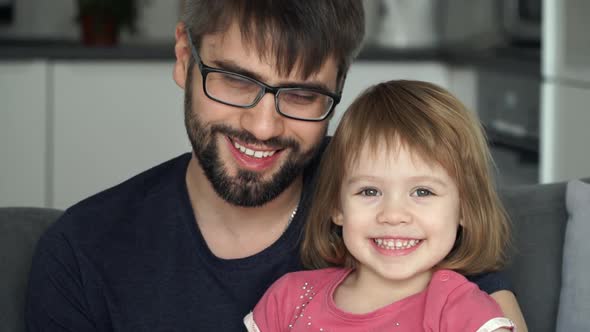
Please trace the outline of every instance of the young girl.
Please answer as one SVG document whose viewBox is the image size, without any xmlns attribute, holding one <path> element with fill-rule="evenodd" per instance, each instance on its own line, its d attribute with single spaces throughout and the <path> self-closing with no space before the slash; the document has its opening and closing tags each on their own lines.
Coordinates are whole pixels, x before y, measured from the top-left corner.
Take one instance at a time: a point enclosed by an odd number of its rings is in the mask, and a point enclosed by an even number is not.
<svg viewBox="0 0 590 332">
<path fill-rule="evenodd" d="M 502 268 L 510 234 L 505 212 L 494 189 L 490 167 L 491 160 L 484 135 L 478 121 L 459 101 L 448 92 L 432 84 L 413 81 L 389 81 L 368 89 L 349 107 L 323 157 L 314 201 L 302 246 L 302 258 L 306 266 L 317 269 L 287 274 L 272 285 L 254 309 L 244 320 L 249 331 L 275 332 L 286 331 L 509 331 L 515 327 L 502 313 L 495 301 L 463 276 Z"/>
</svg>

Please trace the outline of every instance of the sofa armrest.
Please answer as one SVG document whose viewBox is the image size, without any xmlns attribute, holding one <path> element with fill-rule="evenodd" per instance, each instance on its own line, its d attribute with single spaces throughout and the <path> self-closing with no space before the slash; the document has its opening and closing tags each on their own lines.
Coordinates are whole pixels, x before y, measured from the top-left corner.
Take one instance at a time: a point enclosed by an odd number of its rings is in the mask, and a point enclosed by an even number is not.
<svg viewBox="0 0 590 332">
<path fill-rule="evenodd" d="M 567 213 L 565 203 L 566 182 L 559 183 L 531 185 L 510 188 L 499 191 L 513 226 L 513 238 L 514 250 L 510 264 L 506 270 L 510 277 L 519 303 L 530 331 L 546 332 L 555 331 L 561 285 L 563 244 L 567 220 Z"/>
</svg>

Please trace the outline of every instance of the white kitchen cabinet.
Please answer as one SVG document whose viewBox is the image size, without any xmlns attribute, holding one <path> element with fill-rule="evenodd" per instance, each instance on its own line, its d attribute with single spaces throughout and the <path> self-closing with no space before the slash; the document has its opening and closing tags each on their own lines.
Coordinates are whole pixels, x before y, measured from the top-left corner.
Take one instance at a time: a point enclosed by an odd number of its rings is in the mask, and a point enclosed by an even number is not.
<svg viewBox="0 0 590 332">
<path fill-rule="evenodd" d="M 184 126 L 183 107 L 184 93 L 172 80 L 172 61 L 84 61 L 80 62 L 65 61 L 54 63 L 54 105 L 55 117 L 53 134 L 54 148 L 53 152 L 51 205 L 58 208 L 65 208 L 90 195 L 117 184 L 130 177 L 190 149 Z"/>
<path fill-rule="evenodd" d="M 172 80 L 172 62 L 64 62 L 54 64 L 54 104 L 55 114 L 51 204 L 55 207 L 64 208 L 92 194 L 116 184 L 150 167 L 190 149 L 183 122 L 183 92 Z M 405 63 L 381 62 L 356 62 L 349 73 L 342 100 L 334 120 L 338 121 L 342 112 L 359 93 L 371 84 L 392 79 L 418 79 L 432 81 L 445 87 L 449 85 L 446 67 L 440 63 L 409 62 Z"/>
<path fill-rule="evenodd" d="M 63 209 L 89 196 L 119 183 L 132 176 L 181 153 L 191 150 L 185 131 L 183 116 L 183 92 L 172 80 L 172 61 L 88 61 L 61 60 L 57 61 L 5 62 L 0 67 L 2 110 L 0 114 L 0 205 L 48 206 Z M 331 133 L 344 110 L 360 92 L 372 84 L 392 79 L 415 79 L 431 81 L 449 87 L 449 75 L 445 65 L 437 62 L 392 62 L 356 61 L 350 70 L 341 103 L 331 124 Z"/>
<path fill-rule="evenodd" d="M 348 74 L 342 95 L 341 103 L 336 107 L 336 112 L 330 123 L 328 133 L 332 135 L 345 110 L 360 93 L 370 86 L 380 82 L 396 79 L 404 79 L 428 81 L 439 85 L 446 88 L 450 88 L 450 77 L 449 70 L 446 64 L 434 61 L 430 62 L 416 61 L 417 62 L 375 61 L 356 61 L 352 65 Z"/>
<path fill-rule="evenodd" d="M 19 61 L 5 60 L 0 62 L 0 206 L 46 206 L 46 169 L 49 145 L 47 141 L 49 116 L 46 108 L 48 67 L 44 61 Z"/>
</svg>

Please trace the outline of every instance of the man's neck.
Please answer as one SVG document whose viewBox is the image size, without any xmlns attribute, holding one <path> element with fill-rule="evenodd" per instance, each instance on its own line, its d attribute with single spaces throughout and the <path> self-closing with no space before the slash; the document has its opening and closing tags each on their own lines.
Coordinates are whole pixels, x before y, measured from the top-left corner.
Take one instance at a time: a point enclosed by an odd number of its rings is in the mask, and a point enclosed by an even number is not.
<svg viewBox="0 0 590 332">
<path fill-rule="evenodd" d="M 186 177 L 186 183 L 196 222 L 211 251 L 217 256 L 225 259 L 244 258 L 255 254 L 263 250 L 275 242 L 287 228 L 290 218 L 300 199 L 303 181 L 301 176 L 290 186 L 276 198 L 260 207 L 242 207 L 231 204 L 219 197 L 206 177 L 194 155 L 188 166 Z"/>
</svg>

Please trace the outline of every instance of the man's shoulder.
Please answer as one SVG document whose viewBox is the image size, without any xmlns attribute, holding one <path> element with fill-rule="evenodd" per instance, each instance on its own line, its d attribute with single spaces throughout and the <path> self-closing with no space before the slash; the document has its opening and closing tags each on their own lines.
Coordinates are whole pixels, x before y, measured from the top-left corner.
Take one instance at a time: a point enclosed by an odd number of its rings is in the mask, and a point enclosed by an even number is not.
<svg viewBox="0 0 590 332">
<path fill-rule="evenodd" d="M 183 178 L 191 155 L 187 153 L 174 158 L 151 168 L 128 179 L 119 184 L 87 198 L 74 205 L 66 211 L 71 214 L 84 213 L 85 211 L 100 212 L 100 210 L 111 213 L 115 211 L 104 210 L 110 208 L 121 208 L 125 210 L 132 208 L 136 204 L 140 203 L 155 196 L 161 195 L 163 191 L 169 190 L 171 186 L 178 185 L 179 176 Z"/>
<path fill-rule="evenodd" d="M 182 178 L 191 155 L 187 153 L 174 158 L 145 171 L 115 186 L 82 200 L 66 210 L 62 217 L 48 231 L 68 234 L 77 233 L 90 234 L 90 230 L 97 232 L 109 228 L 123 220 L 129 220 L 141 214 L 147 215 L 159 209 L 171 199 L 178 199 L 179 194 L 181 193 L 179 179 Z"/>
</svg>

